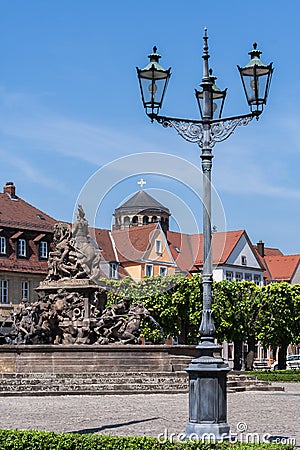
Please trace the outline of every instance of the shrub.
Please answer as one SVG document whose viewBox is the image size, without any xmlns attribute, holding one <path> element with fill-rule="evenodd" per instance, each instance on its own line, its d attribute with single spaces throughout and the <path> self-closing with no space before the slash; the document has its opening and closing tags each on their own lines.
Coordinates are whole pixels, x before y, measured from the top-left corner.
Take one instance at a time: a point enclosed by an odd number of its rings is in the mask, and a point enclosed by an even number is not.
<svg viewBox="0 0 300 450">
<path fill-rule="evenodd" d="M 223 442 L 224 443 L 204 443 L 195 441 L 193 442 L 159 442 L 158 439 L 150 437 L 139 437 L 135 436 L 129 437 L 115 437 L 103 435 L 89 434 L 57 433 L 41 431 L 0 430 L 0 446 L 1 450 L 182 450 L 227 450 L 231 449 L 238 450 L 277 450 L 281 449 L 288 450 L 292 450 L 293 446 L 289 445 L 269 444 L 247 444 Z"/>
</svg>

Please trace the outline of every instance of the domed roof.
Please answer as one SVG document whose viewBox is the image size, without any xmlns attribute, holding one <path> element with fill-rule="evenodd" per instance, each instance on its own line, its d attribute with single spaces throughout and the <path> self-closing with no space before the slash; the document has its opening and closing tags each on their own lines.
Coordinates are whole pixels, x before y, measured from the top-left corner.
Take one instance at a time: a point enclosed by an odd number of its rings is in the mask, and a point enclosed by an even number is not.
<svg viewBox="0 0 300 450">
<path fill-rule="evenodd" d="M 138 213 L 144 211 L 150 211 L 163 212 L 167 214 L 171 214 L 170 213 L 169 209 L 164 206 L 150 195 L 143 190 L 137 192 L 129 199 L 119 207 L 115 209 L 115 214 L 118 214 L 128 212 L 134 212 Z"/>
</svg>

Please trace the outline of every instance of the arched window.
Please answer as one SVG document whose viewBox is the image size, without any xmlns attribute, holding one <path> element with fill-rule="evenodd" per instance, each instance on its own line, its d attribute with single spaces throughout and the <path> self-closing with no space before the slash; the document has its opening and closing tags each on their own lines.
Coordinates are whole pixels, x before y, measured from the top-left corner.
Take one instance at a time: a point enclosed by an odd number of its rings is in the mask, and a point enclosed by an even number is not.
<svg viewBox="0 0 300 450">
<path fill-rule="evenodd" d="M 132 219 L 132 225 L 137 226 L 138 224 L 138 216 L 134 216 Z"/>
<path fill-rule="evenodd" d="M 124 225 L 125 227 L 129 227 L 130 223 L 130 219 L 129 216 L 126 216 L 124 219 Z"/>
<path fill-rule="evenodd" d="M 152 223 L 157 222 L 157 216 L 152 216 Z"/>
<path fill-rule="evenodd" d="M 149 222 L 149 218 L 146 214 L 144 217 L 143 215 L 143 225 L 147 225 Z"/>
</svg>

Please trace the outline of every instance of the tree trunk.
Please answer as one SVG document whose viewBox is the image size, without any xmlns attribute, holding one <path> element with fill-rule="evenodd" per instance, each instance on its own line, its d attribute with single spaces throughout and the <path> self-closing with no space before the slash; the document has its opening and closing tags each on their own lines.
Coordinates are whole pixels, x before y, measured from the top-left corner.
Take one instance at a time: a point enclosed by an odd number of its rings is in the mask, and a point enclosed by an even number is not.
<svg viewBox="0 0 300 450">
<path fill-rule="evenodd" d="M 246 357 L 246 370 L 253 370 L 254 360 L 255 348 L 255 344 L 256 342 L 254 337 L 252 336 L 250 336 L 247 341 L 248 345 L 248 351 Z"/>
<path fill-rule="evenodd" d="M 187 321 L 181 321 L 180 332 L 178 336 L 178 343 L 181 344 L 188 344 L 188 324 L 185 322 Z"/>
<path fill-rule="evenodd" d="M 242 350 L 242 342 L 240 341 L 234 341 L 234 365 L 233 369 L 236 370 L 241 370 Z"/>
<path fill-rule="evenodd" d="M 282 344 L 280 344 L 278 352 L 278 370 L 285 370 L 286 368 L 286 359 L 287 349 L 288 345 L 284 343 Z"/>
</svg>

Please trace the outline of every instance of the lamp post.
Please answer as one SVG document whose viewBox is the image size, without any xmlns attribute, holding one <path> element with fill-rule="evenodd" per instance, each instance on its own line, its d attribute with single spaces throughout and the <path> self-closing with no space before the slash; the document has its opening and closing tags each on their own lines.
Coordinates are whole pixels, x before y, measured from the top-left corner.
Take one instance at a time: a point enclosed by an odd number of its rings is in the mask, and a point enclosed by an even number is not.
<svg viewBox="0 0 300 450">
<path fill-rule="evenodd" d="M 230 430 L 227 420 L 227 409 L 226 392 L 227 374 L 230 370 L 221 357 L 217 356 L 220 352 L 220 346 L 215 343 L 215 329 L 212 311 L 212 274 L 213 270 L 212 257 L 211 198 L 212 149 L 216 143 L 226 140 L 234 131 L 237 126 L 246 125 L 255 117 L 259 117 L 267 100 L 273 69 L 272 64 L 266 65 L 260 59 L 261 51 L 257 50 L 256 42 L 249 54 L 251 58 L 245 67 L 238 67 L 251 113 L 227 118 L 221 118 L 227 90 L 222 91 L 215 84 L 216 79 L 209 68 L 208 36 L 206 28 L 204 32 L 203 61 L 203 74 L 200 91 L 194 90 L 200 111 L 201 120 L 185 119 L 161 116 L 158 114 L 162 104 L 171 72 L 170 67 L 167 71 L 160 65 L 156 47 L 153 48 L 153 53 L 149 55 L 150 63 L 143 69 L 137 69 L 143 104 L 147 114 L 152 121 L 156 121 L 166 127 L 173 127 L 182 138 L 189 142 L 197 144 L 202 150 L 201 154 L 203 181 L 203 268 L 202 276 L 203 286 L 203 299 L 202 318 L 199 330 L 201 339 L 196 348 L 199 349 L 199 357 L 193 360 L 187 369 L 189 376 L 189 421 L 186 427 L 186 435 L 191 437 L 195 435 L 202 439 L 210 436 L 216 439 L 223 439 L 229 436 Z"/>
</svg>

